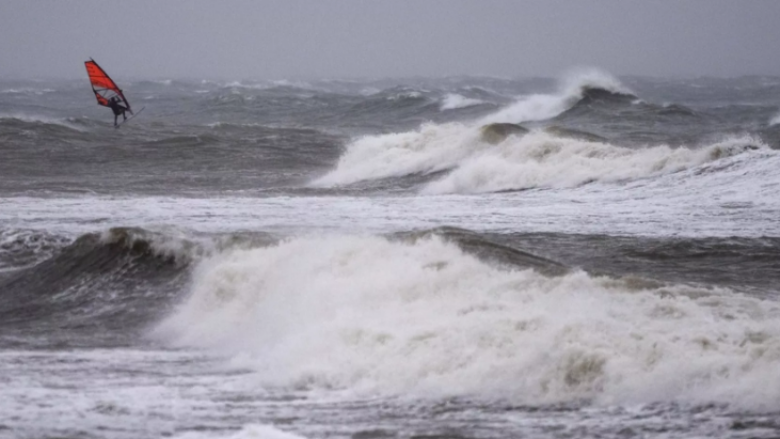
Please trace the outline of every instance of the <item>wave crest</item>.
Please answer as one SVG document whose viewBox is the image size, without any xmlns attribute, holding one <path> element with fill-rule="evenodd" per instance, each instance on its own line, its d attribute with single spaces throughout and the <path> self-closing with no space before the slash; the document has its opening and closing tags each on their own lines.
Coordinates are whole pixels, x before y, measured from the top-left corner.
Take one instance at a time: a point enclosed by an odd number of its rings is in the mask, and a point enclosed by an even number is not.
<svg viewBox="0 0 780 439">
<path fill-rule="evenodd" d="M 83 132 L 84 128 L 75 124 L 83 122 L 81 120 L 72 118 L 64 119 L 60 119 L 46 116 L 22 114 L 0 114 L 0 126 L 7 125 L 16 128 L 22 128 L 27 129 L 39 127 L 60 129 L 65 128 L 72 131 Z"/>
<path fill-rule="evenodd" d="M 361 137 L 347 145 L 346 151 L 340 158 L 335 169 L 312 183 L 313 186 L 326 187 L 350 184 L 365 180 L 402 176 L 419 173 L 431 173 L 451 168 L 474 151 L 487 147 L 486 143 L 482 142 L 479 131 L 458 123 L 438 125 L 429 123 L 421 126 L 418 131 Z"/>
<path fill-rule="evenodd" d="M 423 192 L 432 194 L 451 193 L 477 193 L 527 189 L 543 187 L 573 187 L 592 182 L 611 182 L 633 180 L 680 171 L 737 154 L 758 149 L 768 149 L 760 140 L 750 137 L 730 139 L 701 148 L 673 148 L 663 145 L 637 149 L 617 146 L 607 143 L 552 136 L 544 131 L 536 131 L 519 138 L 515 137 L 479 154 L 472 155 L 460 162 L 452 172 L 424 188 Z"/>
<path fill-rule="evenodd" d="M 445 111 L 463 108 L 483 104 L 484 102 L 483 100 L 471 98 L 468 98 L 459 94 L 450 93 L 445 96 L 441 102 L 440 107 L 440 111 Z"/>
<path fill-rule="evenodd" d="M 552 118 L 567 110 L 583 99 L 593 94 L 634 96 L 632 92 L 615 78 L 607 73 L 596 69 L 574 71 L 566 75 L 560 82 L 558 92 L 551 94 L 536 94 L 527 96 L 520 99 L 515 103 L 493 114 L 486 116 L 477 122 L 481 125 L 492 123 L 520 123 L 528 121 L 538 121 Z"/>
<path fill-rule="evenodd" d="M 232 252 L 202 262 L 196 272 L 190 298 L 158 328 L 157 335 L 176 345 L 196 346 L 232 355 L 237 363 L 259 370 L 258 378 L 267 386 L 340 389 L 363 394 L 410 394 L 448 396 L 488 395 L 533 404 L 589 399 L 601 403 L 694 400 L 775 407 L 780 396 L 780 373 L 775 365 L 780 358 L 780 308 L 777 303 L 739 296 L 729 291 L 707 290 L 681 285 L 639 284 L 633 281 L 592 276 L 580 271 L 549 278 L 533 270 L 497 268 L 464 253 L 455 245 L 435 237 L 404 243 L 379 237 L 297 238 L 272 247 Z"/>
</svg>

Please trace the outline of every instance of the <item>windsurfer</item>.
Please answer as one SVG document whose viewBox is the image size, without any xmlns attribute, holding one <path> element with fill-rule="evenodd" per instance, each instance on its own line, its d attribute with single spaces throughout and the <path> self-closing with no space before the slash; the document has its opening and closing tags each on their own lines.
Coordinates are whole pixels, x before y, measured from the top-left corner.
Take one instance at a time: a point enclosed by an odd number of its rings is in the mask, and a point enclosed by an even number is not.
<svg viewBox="0 0 780 439">
<path fill-rule="evenodd" d="M 115 117 L 114 126 L 117 126 L 117 120 L 120 113 L 126 121 L 127 118 L 125 112 L 127 111 L 127 107 L 121 105 L 119 99 L 115 96 L 110 98 L 108 106 L 112 109 Z"/>
</svg>

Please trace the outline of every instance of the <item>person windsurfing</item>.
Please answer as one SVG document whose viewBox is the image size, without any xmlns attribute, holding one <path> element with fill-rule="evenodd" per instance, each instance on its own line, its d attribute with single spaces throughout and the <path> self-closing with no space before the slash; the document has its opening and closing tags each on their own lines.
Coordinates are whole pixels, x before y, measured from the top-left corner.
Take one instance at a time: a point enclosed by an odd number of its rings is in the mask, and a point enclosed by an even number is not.
<svg viewBox="0 0 780 439">
<path fill-rule="evenodd" d="M 124 120 L 127 120 L 125 113 L 128 109 L 128 108 L 120 104 L 119 98 L 114 96 L 109 99 L 108 106 L 112 109 L 115 118 L 114 123 L 114 127 L 118 126 L 117 122 L 119 114 L 123 116 Z"/>
<path fill-rule="evenodd" d="M 120 126 L 117 122 L 119 114 L 123 116 L 124 120 L 128 119 L 125 112 L 133 113 L 130 105 L 123 92 L 108 75 L 94 60 L 90 59 L 91 60 L 84 62 L 93 91 L 99 105 L 111 108 L 115 116 L 114 125 L 116 127 Z"/>
</svg>

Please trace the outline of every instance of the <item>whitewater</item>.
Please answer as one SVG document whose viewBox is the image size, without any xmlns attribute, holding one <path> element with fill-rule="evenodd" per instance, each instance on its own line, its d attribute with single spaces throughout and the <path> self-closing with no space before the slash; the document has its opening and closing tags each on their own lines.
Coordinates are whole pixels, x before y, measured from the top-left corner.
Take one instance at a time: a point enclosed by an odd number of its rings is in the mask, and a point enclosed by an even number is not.
<svg viewBox="0 0 780 439">
<path fill-rule="evenodd" d="M 115 131 L 110 113 L 94 105 L 83 81 L 0 81 L 0 377 L 0 437 L 349 438 L 454 437 L 776 437 L 780 432 L 780 199 L 779 82 L 759 78 L 699 79 L 619 78 L 592 68 L 549 79 L 449 78 L 295 81 L 135 79 L 123 86 L 130 102 L 145 102 L 145 113 Z"/>
</svg>

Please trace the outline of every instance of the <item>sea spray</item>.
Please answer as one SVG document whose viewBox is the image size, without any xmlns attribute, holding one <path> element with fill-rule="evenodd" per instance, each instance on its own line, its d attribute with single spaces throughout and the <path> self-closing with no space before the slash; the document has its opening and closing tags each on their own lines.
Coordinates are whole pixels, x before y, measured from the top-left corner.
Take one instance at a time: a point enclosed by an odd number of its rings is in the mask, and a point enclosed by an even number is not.
<svg viewBox="0 0 780 439">
<path fill-rule="evenodd" d="M 461 95 L 457 94 L 450 93 L 445 96 L 440 105 L 441 111 L 453 110 L 481 104 L 485 102 L 478 99 L 468 98 Z"/>
<path fill-rule="evenodd" d="M 592 182 L 609 182 L 628 181 L 675 172 L 734 155 L 759 149 L 768 149 L 760 140 L 750 137 L 730 138 L 707 146 L 696 148 L 674 148 L 664 145 L 653 146 L 640 149 L 622 147 L 606 143 L 558 137 L 539 130 L 520 137 L 511 137 L 493 148 L 476 153 L 462 160 L 449 174 L 427 185 L 422 192 L 430 194 L 453 193 L 478 193 L 537 188 L 551 188 L 573 187 Z"/>
<path fill-rule="evenodd" d="M 257 383 L 270 388 L 333 389 L 364 395 L 471 396 L 506 399 L 527 405 L 589 400 L 599 404 L 654 402 L 720 403 L 777 410 L 780 406 L 780 306 L 775 302 L 742 296 L 726 289 L 713 289 L 593 276 L 580 271 L 552 278 L 532 270 L 493 267 L 438 237 L 399 242 L 373 236 L 312 236 L 292 239 L 271 247 L 228 252 L 202 262 L 193 276 L 190 296 L 154 333 L 175 346 L 194 346 L 232 357 L 237 365 L 258 370 Z"/>
<path fill-rule="evenodd" d="M 583 92 L 589 89 L 602 89 L 612 93 L 631 94 L 631 91 L 612 76 L 605 72 L 595 69 L 583 69 L 570 72 L 562 78 L 557 92 L 550 94 L 534 94 L 521 97 L 514 103 L 494 113 L 480 119 L 477 124 L 482 125 L 490 123 L 516 123 L 545 120 L 556 116 L 569 108 L 583 97 Z"/>
<path fill-rule="evenodd" d="M 481 154 L 488 146 L 482 140 L 479 128 L 485 124 L 509 122 L 514 123 L 547 119 L 560 114 L 581 99 L 584 91 L 590 88 L 599 88 L 616 93 L 628 93 L 628 89 L 608 74 L 595 70 L 589 70 L 570 74 L 564 78 L 559 91 L 553 94 L 532 95 L 520 99 L 514 104 L 472 123 L 423 124 L 419 129 L 409 132 L 363 136 L 350 142 L 333 170 L 311 183 L 316 187 L 328 187 L 352 184 L 363 180 L 429 173 L 453 168 L 463 160 Z"/>
<path fill-rule="evenodd" d="M 428 173 L 448 169 L 478 150 L 489 146 L 480 140 L 479 132 L 468 126 L 458 123 L 438 124 L 423 124 L 418 131 L 361 137 L 350 144 L 345 152 L 340 158 L 335 169 L 312 183 L 313 186 L 326 187 L 350 184 L 363 180 L 407 175 L 418 173 Z"/>
</svg>

